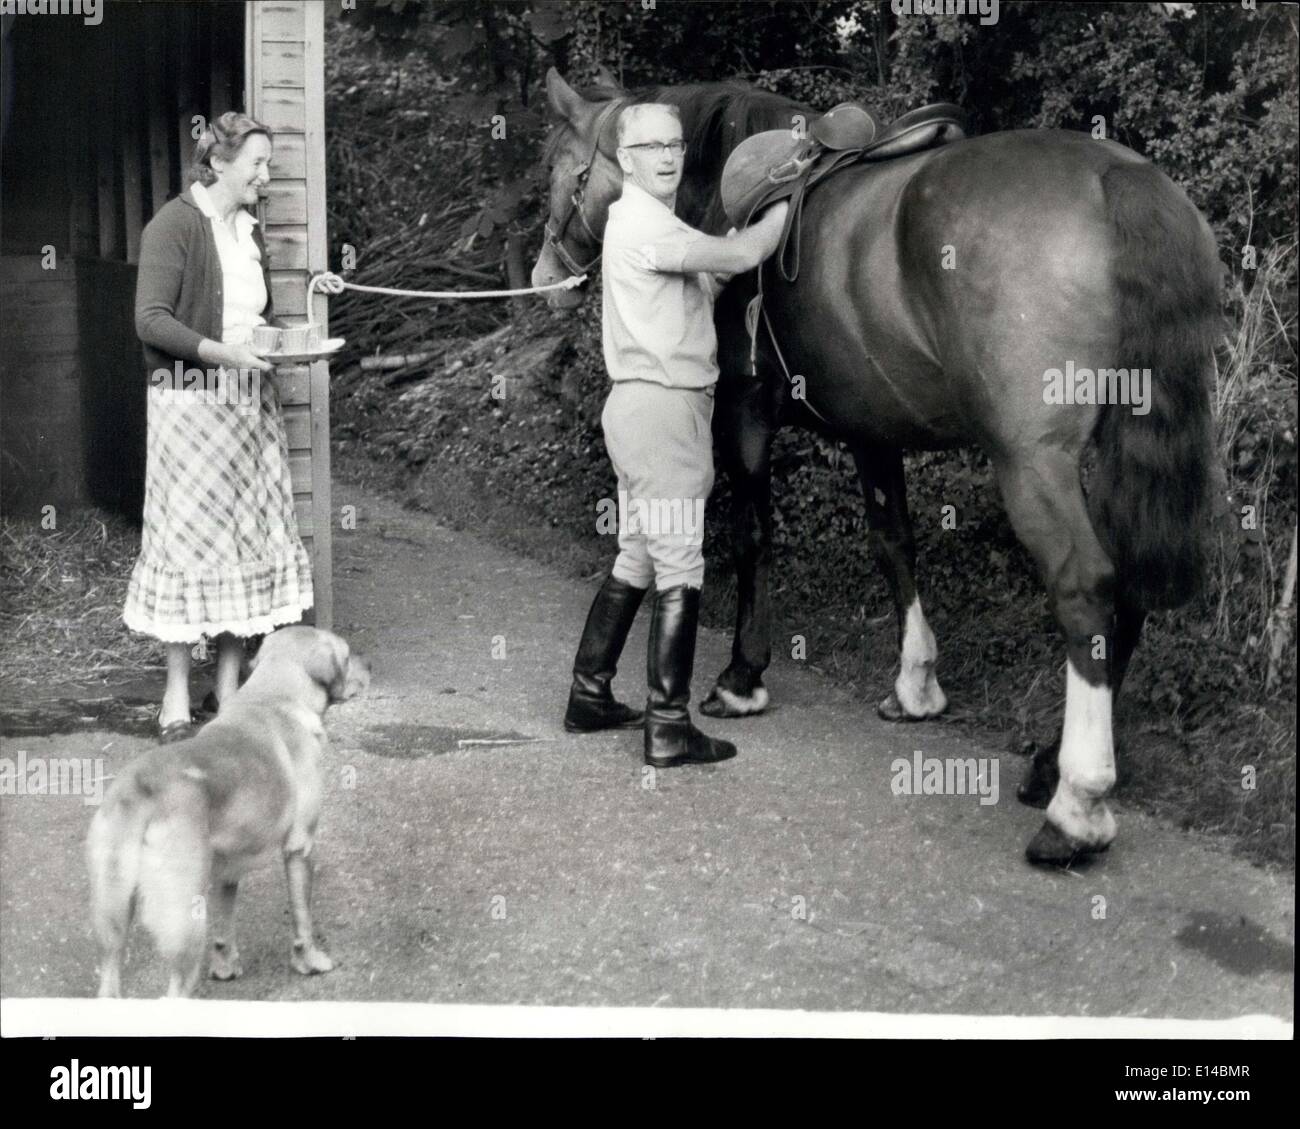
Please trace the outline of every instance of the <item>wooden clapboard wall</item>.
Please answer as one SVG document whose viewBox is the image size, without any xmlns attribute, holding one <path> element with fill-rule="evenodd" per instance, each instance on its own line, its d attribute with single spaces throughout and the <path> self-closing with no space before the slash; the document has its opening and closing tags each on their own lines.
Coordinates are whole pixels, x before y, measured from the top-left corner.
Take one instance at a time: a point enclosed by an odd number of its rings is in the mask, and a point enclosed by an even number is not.
<svg viewBox="0 0 1300 1129">
<path fill-rule="evenodd" d="M 292 322 L 307 321 L 306 292 L 310 274 L 328 269 L 325 188 L 324 93 L 324 4 L 316 0 L 268 0 L 246 3 L 245 102 L 249 113 L 274 131 L 272 179 L 259 212 L 272 263 L 272 297 L 277 316 Z M 296 505 L 302 537 L 312 555 L 316 625 L 326 628 L 333 626 L 328 364 L 320 362 L 285 370 L 278 380 L 285 416 Z M 317 292 L 310 315 L 325 335 L 328 314 L 326 298 Z"/>
</svg>

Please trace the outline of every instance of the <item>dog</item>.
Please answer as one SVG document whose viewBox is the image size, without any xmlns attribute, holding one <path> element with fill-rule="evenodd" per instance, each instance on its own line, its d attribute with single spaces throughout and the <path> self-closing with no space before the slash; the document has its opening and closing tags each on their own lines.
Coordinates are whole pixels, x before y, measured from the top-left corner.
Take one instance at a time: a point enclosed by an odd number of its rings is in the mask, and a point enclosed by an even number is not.
<svg viewBox="0 0 1300 1129">
<path fill-rule="evenodd" d="M 321 765 L 326 740 L 322 720 L 329 705 L 363 693 L 369 683 L 369 665 L 333 633 L 292 625 L 269 634 L 251 662 L 249 678 L 202 730 L 189 739 L 157 749 L 131 762 L 115 779 L 93 819 L 87 841 L 93 924 L 99 947 L 100 997 L 119 997 L 122 960 L 132 920 L 137 913 L 169 971 L 168 997 L 192 995 L 200 975 L 210 903 L 212 923 L 210 975 L 222 981 L 243 973 L 232 926 L 239 879 L 278 848 L 284 862 L 293 920 L 291 967 L 300 974 L 328 973 L 334 964 L 315 941 L 310 909 L 313 845 L 323 792 Z"/>
</svg>

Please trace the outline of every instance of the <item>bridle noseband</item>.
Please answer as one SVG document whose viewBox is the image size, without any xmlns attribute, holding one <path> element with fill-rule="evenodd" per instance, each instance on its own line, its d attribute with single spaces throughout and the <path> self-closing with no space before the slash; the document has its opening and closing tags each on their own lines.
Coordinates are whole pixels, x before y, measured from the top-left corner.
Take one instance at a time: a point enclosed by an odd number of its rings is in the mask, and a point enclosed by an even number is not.
<svg viewBox="0 0 1300 1129">
<path fill-rule="evenodd" d="M 575 277 L 585 275 L 600 261 L 603 251 L 599 251 L 587 264 L 579 266 L 563 247 L 562 240 L 576 215 L 589 240 L 600 249 L 603 240 L 593 232 L 583 210 L 585 192 L 592 168 L 600 149 L 601 136 L 608 119 L 625 104 L 626 100 L 620 99 L 612 102 L 602 110 L 595 123 L 594 140 L 591 153 L 587 161 L 579 167 L 577 183 L 570 198 L 570 207 L 558 229 L 553 229 L 549 217 L 544 229 L 544 246 L 550 248 L 564 267 Z"/>
</svg>

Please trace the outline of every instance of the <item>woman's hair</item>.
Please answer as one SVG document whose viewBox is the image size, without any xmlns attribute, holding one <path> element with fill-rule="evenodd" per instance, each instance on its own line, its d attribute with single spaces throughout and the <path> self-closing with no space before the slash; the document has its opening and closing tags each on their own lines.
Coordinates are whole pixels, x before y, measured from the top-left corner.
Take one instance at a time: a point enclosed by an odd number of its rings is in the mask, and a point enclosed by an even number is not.
<svg viewBox="0 0 1300 1129">
<path fill-rule="evenodd" d="M 235 159 L 250 134 L 260 133 L 272 138 L 270 129 L 249 116 L 237 111 L 227 111 L 208 125 L 197 140 L 191 164 L 191 176 L 205 187 L 215 183 L 217 175 L 210 162 L 213 155 L 227 161 Z"/>
</svg>

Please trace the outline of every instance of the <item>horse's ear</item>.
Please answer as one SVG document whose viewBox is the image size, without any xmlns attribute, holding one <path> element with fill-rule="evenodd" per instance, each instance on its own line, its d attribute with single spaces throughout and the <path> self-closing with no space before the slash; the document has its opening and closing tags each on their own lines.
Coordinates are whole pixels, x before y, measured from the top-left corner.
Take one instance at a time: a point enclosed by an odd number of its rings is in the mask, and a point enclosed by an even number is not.
<svg viewBox="0 0 1300 1129">
<path fill-rule="evenodd" d="M 616 92 L 621 93 L 622 89 L 621 85 L 609 69 L 602 64 L 598 66 L 594 85 Z"/>
<path fill-rule="evenodd" d="M 556 114 L 571 124 L 580 125 L 590 116 L 588 104 L 585 99 L 566 82 L 555 68 L 551 66 L 546 73 L 546 86 L 549 104 Z"/>
</svg>

